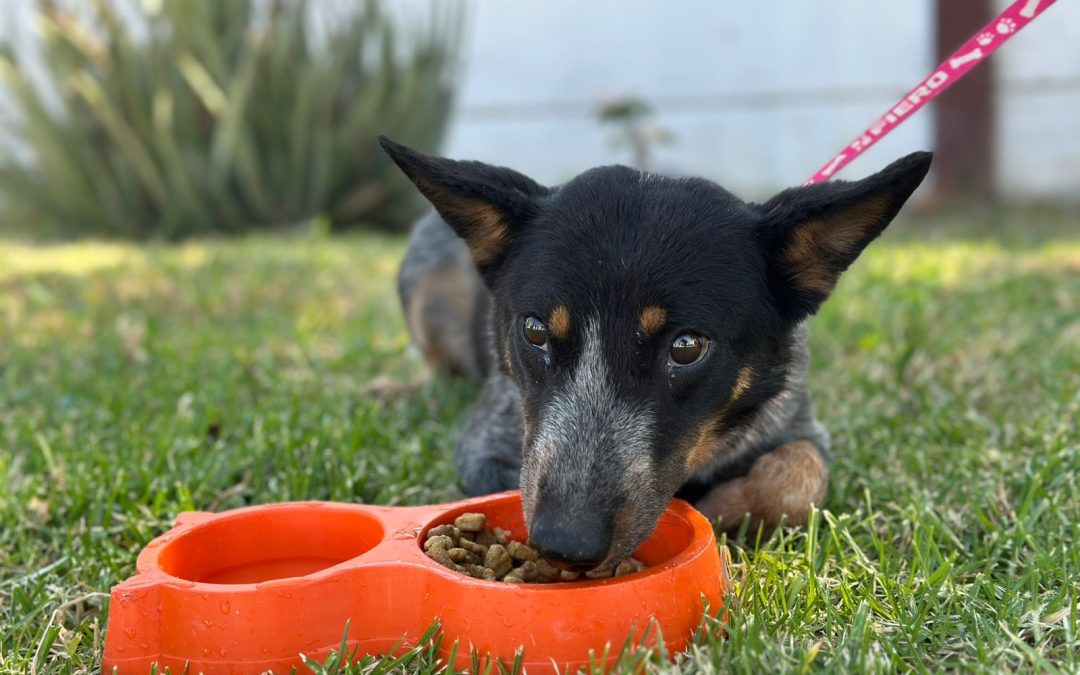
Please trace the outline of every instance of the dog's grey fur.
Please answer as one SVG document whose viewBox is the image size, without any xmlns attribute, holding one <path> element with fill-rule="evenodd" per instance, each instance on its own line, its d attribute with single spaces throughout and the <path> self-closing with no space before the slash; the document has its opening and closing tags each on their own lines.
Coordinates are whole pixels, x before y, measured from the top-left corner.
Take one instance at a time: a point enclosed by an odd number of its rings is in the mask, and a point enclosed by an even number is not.
<svg viewBox="0 0 1080 675">
<path fill-rule="evenodd" d="M 611 512 L 613 506 L 602 502 L 618 495 L 626 505 L 627 515 L 615 527 L 634 531 L 615 532 L 613 545 L 603 563 L 617 563 L 633 552 L 624 548 L 626 542 L 639 541 L 647 536 L 669 499 L 656 480 L 657 474 L 650 451 L 655 431 L 655 414 L 640 403 L 635 404 L 618 397 L 603 354 L 602 337 L 597 316 L 585 320 L 584 345 L 581 357 L 567 384 L 553 393 L 551 403 L 543 409 L 533 429 L 526 429 L 524 460 L 521 473 L 522 495 L 526 522 L 531 524 L 537 508 L 536 499 L 541 492 L 541 480 L 546 481 L 543 491 L 545 498 L 559 505 L 561 520 L 570 521 L 578 514 Z"/>
</svg>

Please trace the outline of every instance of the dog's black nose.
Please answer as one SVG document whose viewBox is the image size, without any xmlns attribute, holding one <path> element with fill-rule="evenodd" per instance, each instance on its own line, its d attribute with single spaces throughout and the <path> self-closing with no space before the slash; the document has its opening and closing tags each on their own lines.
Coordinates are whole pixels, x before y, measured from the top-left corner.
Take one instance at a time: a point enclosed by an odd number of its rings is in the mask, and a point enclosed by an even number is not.
<svg viewBox="0 0 1080 675">
<path fill-rule="evenodd" d="M 591 568 L 602 562 L 607 555 L 611 545 L 612 535 L 611 528 L 603 526 L 598 520 L 574 514 L 572 518 L 556 517 L 549 514 L 537 513 L 529 533 L 529 543 L 546 558 L 568 564 L 575 568 Z"/>
</svg>

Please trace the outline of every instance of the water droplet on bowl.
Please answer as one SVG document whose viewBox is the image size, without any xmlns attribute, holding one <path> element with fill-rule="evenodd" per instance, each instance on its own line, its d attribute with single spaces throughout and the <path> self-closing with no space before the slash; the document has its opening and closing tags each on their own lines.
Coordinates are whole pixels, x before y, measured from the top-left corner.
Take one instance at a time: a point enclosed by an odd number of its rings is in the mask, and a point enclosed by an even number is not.
<svg viewBox="0 0 1080 675">
<path fill-rule="evenodd" d="M 399 540 L 409 540 L 417 538 L 419 535 L 421 528 L 417 527 L 410 528 L 402 528 L 395 531 L 392 538 Z"/>
</svg>

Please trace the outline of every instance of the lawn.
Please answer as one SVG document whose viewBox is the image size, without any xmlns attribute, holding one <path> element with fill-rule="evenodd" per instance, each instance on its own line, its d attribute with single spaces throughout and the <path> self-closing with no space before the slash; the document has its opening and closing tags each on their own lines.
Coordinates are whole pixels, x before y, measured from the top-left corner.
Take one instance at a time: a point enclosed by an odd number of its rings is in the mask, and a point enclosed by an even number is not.
<svg viewBox="0 0 1080 675">
<path fill-rule="evenodd" d="M 364 390 L 377 375 L 415 379 L 421 368 L 409 354 L 392 282 L 403 240 L 367 235 L 333 239 L 296 235 L 146 246 L 94 243 L 46 246 L 0 239 L 0 671 L 95 672 L 101 659 L 109 587 L 132 573 L 136 553 L 180 512 L 305 498 L 415 505 L 459 497 L 449 457 L 453 434 L 476 390 L 462 383 L 434 380 L 415 394 L 380 402 Z M 834 433 L 837 456 L 827 506 L 809 530 L 734 541 L 736 595 L 726 640 L 711 625 L 680 664 L 682 671 L 1080 670 L 1080 439 L 1080 242 L 1075 216 L 1062 216 L 1053 228 L 1029 230 L 1028 215 L 992 216 L 999 236 L 979 239 L 970 233 L 986 214 L 919 227 L 908 221 L 866 253 L 813 323 L 813 388 L 820 414 Z M 408 669 L 431 668 L 430 655 L 419 649 Z"/>
</svg>

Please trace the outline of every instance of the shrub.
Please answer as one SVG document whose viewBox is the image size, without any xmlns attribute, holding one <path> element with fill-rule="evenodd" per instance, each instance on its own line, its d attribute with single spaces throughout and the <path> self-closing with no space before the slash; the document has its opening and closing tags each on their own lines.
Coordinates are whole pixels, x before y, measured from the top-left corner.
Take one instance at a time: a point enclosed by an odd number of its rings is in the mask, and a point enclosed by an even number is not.
<svg viewBox="0 0 1080 675">
<path fill-rule="evenodd" d="M 323 1 L 315 7 L 302 0 L 262 2 L 258 0 L 163 0 L 128 3 L 133 12 L 120 13 L 113 0 L 65 4 L 52 0 L 38 0 L 40 54 L 47 77 L 41 83 L 30 76 L 26 56 L 13 48 L 11 36 L 0 36 L 0 77 L 17 113 L 6 134 L 22 147 L 0 150 L 0 219 L 53 227 L 61 232 L 137 238 L 175 238 L 208 232 L 237 233 L 325 216 L 336 230 L 359 222 L 402 228 L 415 213 L 414 192 L 377 147 L 375 134 L 386 133 L 422 148 L 434 149 L 443 137 L 452 96 L 461 22 L 460 5 L 434 4 L 423 22 L 406 24 L 406 18 L 373 0 L 349 11 Z"/>
</svg>

